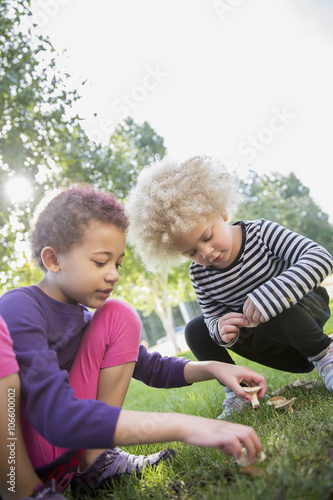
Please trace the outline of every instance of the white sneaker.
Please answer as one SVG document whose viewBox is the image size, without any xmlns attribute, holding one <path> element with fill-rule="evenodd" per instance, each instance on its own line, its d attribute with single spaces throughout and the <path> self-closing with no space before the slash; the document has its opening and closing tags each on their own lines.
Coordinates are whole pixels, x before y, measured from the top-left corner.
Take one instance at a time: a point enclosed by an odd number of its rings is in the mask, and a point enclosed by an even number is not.
<svg viewBox="0 0 333 500">
<path fill-rule="evenodd" d="M 333 341 L 323 352 L 316 356 L 310 357 L 309 356 L 308 360 L 313 363 L 316 368 L 323 379 L 324 383 L 326 387 L 329 391 L 333 391 Z"/>
<path fill-rule="evenodd" d="M 251 403 L 242 398 L 238 396 L 232 391 L 228 387 L 224 386 L 224 391 L 226 395 L 225 399 L 223 402 L 222 407 L 223 411 L 222 414 L 217 417 L 218 420 L 224 420 L 231 416 L 234 413 L 242 413 L 250 408 Z"/>
</svg>

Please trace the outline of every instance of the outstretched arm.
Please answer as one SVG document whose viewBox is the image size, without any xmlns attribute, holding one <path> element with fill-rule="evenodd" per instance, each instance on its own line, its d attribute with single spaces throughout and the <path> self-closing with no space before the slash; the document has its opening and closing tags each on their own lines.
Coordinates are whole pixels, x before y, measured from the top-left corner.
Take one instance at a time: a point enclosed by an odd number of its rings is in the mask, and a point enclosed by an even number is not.
<svg viewBox="0 0 333 500">
<path fill-rule="evenodd" d="M 228 387 L 240 397 L 247 399 L 248 395 L 240 384 L 243 383 L 249 386 L 261 386 L 262 388 L 259 393 L 259 397 L 264 397 L 267 387 L 265 377 L 259 374 L 251 369 L 246 367 L 213 361 L 209 361 L 193 362 L 191 361 L 184 366 L 184 375 L 187 382 L 191 383 L 214 379 L 216 379 L 224 385 Z"/>
<path fill-rule="evenodd" d="M 251 427 L 233 423 L 183 414 L 151 413 L 122 410 L 119 417 L 114 436 L 114 445 L 127 445 L 179 441 L 195 446 L 215 447 L 221 450 L 225 454 L 239 459 L 243 445 L 246 449 L 250 462 L 253 463 L 261 452 L 262 448 L 259 438 Z"/>
<path fill-rule="evenodd" d="M 265 378 L 249 368 L 215 361 L 204 361 L 198 362 L 190 361 L 186 358 L 168 357 L 163 357 L 157 352 L 149 353 L 144 346 L 140 346 L 139 358 L 134 371 L 133 377 L 153 387 L 171 388 L 185 386 L 197 382 L 216 379 L 234 391 L 240 397 L 246 398 L 249 396 L 243 390 L 240 384 L 244 383 L 249 386 L 260 385 L 262 389 L 259 396 L 263 397 L 267 389 Z"/>
</svg>

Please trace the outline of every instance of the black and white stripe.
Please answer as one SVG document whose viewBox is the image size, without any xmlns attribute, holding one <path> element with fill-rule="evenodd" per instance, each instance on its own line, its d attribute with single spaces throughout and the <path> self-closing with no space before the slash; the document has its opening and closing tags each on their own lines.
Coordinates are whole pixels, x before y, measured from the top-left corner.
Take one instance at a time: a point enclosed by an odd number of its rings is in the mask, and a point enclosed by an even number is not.
<svg viewBox="0 0 333 500">
<path fill-rule="evenodd" d="M 190 275 L 192 283 L 211 335 L 218 341 L 217 324 L 220 317 L 232 311 L 241 312 L 244 303 L 248 296 L 259 309 L 264 317 L 268 320 L 295 304 L 309 292 L 318 286 L 332 270 L 333 264 L 332 256 L 323 247 L 309 239 L 289 230 L 279 224 L 263 219 L 255 221 L 243 221 L 235 223 L 242 225 L 243 243 L 240 252 L 236 259 L 227 269 L 217 269 L 192 263 L 190 267 Z"/>
</svg>

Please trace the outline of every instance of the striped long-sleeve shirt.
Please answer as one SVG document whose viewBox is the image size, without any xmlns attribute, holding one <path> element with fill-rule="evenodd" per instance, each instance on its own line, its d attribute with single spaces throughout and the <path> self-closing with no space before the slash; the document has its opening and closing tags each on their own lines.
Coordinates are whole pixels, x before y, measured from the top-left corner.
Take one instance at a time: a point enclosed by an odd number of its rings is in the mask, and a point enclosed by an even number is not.
<svg viewBox="0 0 333 500">
<path fill-rule="evenodd" d="M 211 336 L 221 345 L 226 345 L 221 341 L 218 331 L 218 320 L 229 312 L 241 312 L 246 299 L 249 297 L 267 321 L 298 302 L 309 292 L 319 286 L 332 269 L 333 265 L 333 258 L 326 249 L 311 240 L 291 231 L 276 223 L 263 219 L 253 221 L 241 221 L 234 224 L 241 224 L 242 230 L 242 243 L 241 248 L 234 262 L 225 269 L 217 269 L 211 266 L 206 267 L 193 262 L 190 267 L 190 275 L 193 287 L 202 310 Z M 236 337 L 227 347 L 231 347 L 237 341 Z"/>
</svg>

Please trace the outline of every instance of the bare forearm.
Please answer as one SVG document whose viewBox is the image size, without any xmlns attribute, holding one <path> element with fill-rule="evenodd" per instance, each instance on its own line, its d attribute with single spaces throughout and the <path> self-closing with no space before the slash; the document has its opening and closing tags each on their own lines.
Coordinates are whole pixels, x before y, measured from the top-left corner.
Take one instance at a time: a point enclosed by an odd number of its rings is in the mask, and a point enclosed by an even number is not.
<svg viewBox="0 0 333 500">
<path fill-rule="evenodd" d="M 216 447 L 226 454 L 239 458 L 243 445 L 246 449 L 249 458 L 252 463 L 261 451 L 261 443 L 254 430 L 250 427 L 233 423 L 189 415 L 172 413 L 168 414 L 162 413 L 152 413 L 121 410 L 114 435 L 114 445 L 122 445 L 145 444 L 162 442 L 179 441 L 195 446 Z"/>
<path fill-rule="evenodd" d="M 178 441 L 182 441 L 182 429 L 187 415 L 173 413 L 143 412 L 122 410 L 119 416 L 114 436 L 114 445 L 124 445 L 145 444 L 163 442 Z"/>
<path fill-rule="evenodd" d="M 185 365 L 184 370 L 184 375 L 185 379 L 188 384 L 215 379 L 217 378 L 217 372 L 219 366 L 221 367 L 223 363 L 221 363 L 214 361 L 204 361 L 198 362 L 190 361 Z"/>
<path fill-rule="evenodd" d="M 241 397 L 245 398 L 248 396 L 242 389 L 241 383 L 251 386 L 259 385 L 263 388 L 260 392 L 260 397 L 263 397 L 267 389 L 265 378 L 249 368 L 231 364 L 214 361 L 195 362 L 189 361 L 184 368 L 184 375 L 187 382 L 191 383 L 215 379 L 232 389 L 235 393 Z"/>
</svg>

